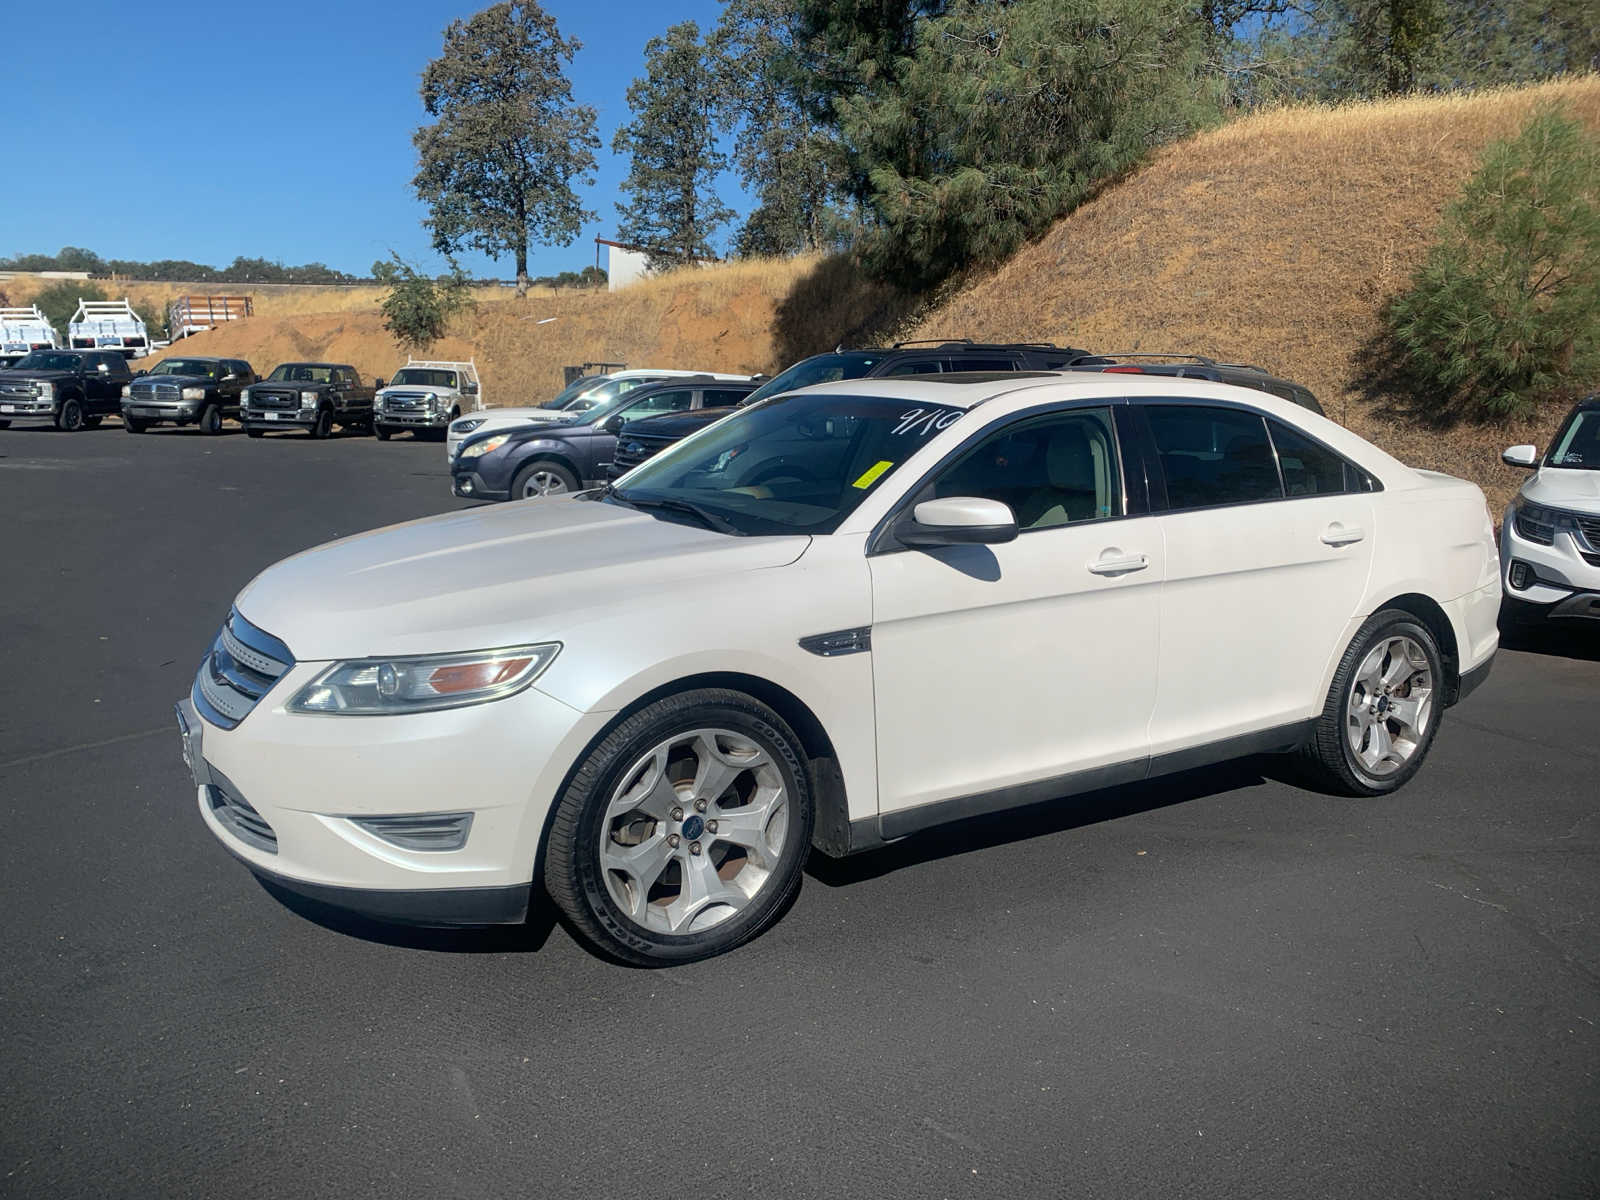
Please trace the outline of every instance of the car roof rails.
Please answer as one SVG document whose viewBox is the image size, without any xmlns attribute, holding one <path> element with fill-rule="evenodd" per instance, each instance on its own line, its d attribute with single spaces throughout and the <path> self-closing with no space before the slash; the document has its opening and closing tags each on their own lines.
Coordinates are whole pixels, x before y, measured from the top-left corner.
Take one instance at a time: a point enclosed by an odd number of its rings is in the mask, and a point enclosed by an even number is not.
<svg viewBox="0 0 1600 1200">
<path fill-rule="evenodd" d="M 894 342 L 891 348 L 896 350 L 915 346 L 937 346 L 958 345 L 971 346 L 977 344 L 970 338 L 947 338 L 913 339 Z"/>
<path fill-rule="evenodd" d="M 1072 361 L 1069 366 L 1086 365 L 1099 365 L 1103 362 L 1124 359 L 1174 359 L 1191 361 L 1204 366 L 1214 366 L 1223 365 L 1208 357 L 1191 354 L 1159 352 L 1111 352 L 1082 355 Z"/>
</svg>

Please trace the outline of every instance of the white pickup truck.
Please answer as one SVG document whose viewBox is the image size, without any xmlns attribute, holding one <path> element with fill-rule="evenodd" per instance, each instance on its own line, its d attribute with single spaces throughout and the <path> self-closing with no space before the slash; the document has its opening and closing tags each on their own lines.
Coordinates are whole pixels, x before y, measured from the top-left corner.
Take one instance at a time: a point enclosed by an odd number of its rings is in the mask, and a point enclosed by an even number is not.
<svg viewBox="0 0 1600 1200">
<path fill-rule="evenodd" d="M 128 359 L 142 357 L 149 353 L 151 346 L 146 324 L 133 309 L 129 300 L 125 298 L 117 301 L 80 300 L 79 308 L 69 325 L 68 335 L 70 348 L 119 350 Z"/>
<path fill-rule="evenodd" d="M 34 350 L 62 349 L 60 337 L 48 318 L 35 306 L 21 307 L 0 307 L 0 366 L 8 366 Z"/>
<path fill-rule="evenodd" d="M 395 433 L 410 429 L 415 437 L 442 441 L 451 422 L 466 412 L 475 412 L 483 409 L 483 392 L 474 361 L 419 360 L 411 359 L 376 396 L 374 412 L 374 433 L 381 440 L 387 440 Z"/>
</svg>

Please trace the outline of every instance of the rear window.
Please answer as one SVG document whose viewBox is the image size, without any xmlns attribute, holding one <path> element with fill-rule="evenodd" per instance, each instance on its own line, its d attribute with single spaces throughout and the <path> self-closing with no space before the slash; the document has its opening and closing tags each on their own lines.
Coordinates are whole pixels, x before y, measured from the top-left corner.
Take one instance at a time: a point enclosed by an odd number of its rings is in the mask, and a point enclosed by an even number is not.
<svg viewBox="0 0 1600 1200">
<path fill-rule="evenodd" d="M 1278 499 L 1283 495 L 1264 417 L 1246 411 L 1195 405 L 1150 405 L 1146 411 L 1165 475 L 1169 507 L 1175 511 Z"/>
</svg>

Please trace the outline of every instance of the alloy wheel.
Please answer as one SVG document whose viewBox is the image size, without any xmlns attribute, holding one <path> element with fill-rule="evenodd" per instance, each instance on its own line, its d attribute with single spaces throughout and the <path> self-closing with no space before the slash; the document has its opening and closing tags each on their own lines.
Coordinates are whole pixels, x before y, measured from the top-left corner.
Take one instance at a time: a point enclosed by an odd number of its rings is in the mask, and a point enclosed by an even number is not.
<svg viewBox="0 0 1600 1200">
<path fill-rule="evenodd" d="M 1346 713 L 1346 738 L 1355 762 L 1367 774 L 1380 778 L 1400 770 L 1424 743 L 1433 717 L 1434 679 L 1428 655 L 1416 641 L 1403 635 L 1381 639 L 1361 662 L 1351 686 Z"/>
<path fill-rule="evenodd" d="M 540 468 L 532 472 L 524 483 L 522 491 L 522 498 L 563 494 L 569 491 L 566 482 L 558 475 L 548 469 Z"/>
<path fill-rule="evenodd" d="M 745 734 L 722 728 L 701 728 L 674 735 L 658 744 L 626 770 L 608 802 L 597 847 L 601 871 L 610 898 L 631 922 L 655 933 L 686 934 L 710 928 L 744 910 L 765 888 L 777 870 L 787 835 L 790 805 L 784 777 L 770 753 Z"/>
</svg>

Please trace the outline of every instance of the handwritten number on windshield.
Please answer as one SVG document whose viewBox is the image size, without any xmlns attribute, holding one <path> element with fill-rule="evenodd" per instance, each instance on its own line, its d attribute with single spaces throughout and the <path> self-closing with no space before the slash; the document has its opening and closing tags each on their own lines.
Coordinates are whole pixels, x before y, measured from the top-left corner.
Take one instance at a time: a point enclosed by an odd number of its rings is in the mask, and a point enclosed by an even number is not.
<svg viewBox="0 0 1600 1200">
<path fill-rule="evenodd" d="M 928 436 L 947 427 L 959 419 L 962 414 L 959 410 L 945 410 L 916 408 L 902 415 L 900 422 L 891 432 L 891 436 Z"/>
</svg>

